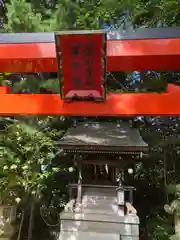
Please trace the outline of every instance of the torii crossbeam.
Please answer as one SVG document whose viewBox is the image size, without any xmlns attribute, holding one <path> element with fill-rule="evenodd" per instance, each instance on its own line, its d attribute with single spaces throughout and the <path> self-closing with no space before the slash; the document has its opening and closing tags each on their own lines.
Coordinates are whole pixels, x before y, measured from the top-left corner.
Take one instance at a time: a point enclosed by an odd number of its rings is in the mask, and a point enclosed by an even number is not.
<svg viewBox="0 0 180 240">
<path fill-rule="evenodd" d="M 176 104 L 180 101 L 180 90 L 177 86 L 173 91 L 162 94 L 154 93 L 108 94 L 105 102 L 89 102 L 85 101 L 79 102 L 72 102 L 68 103 L 62 100 L 58 94 L 13 94 L 7 93 L 5 87 L 1 87 L 0 92 L 1 99 L 0 106 L 0 115 L 14 115 L 19 114 L 42 115 L 94 116 L 124 116 L 147 115 L 180 115 L 180 105 Z M 159 28 L 157 29 L 140 29 L 133 32 L 117 33 L 118 32 L 108 33 L 107 39 L 107 71 L 123 71 L 146 70 L 180 70 L 180 28 Z M 0 72 L 57 72 L 58 68 L 56 57 L 56 51 L 54 33 L 24 33 L 20 34 L 0 34 Z"/>
</svg>

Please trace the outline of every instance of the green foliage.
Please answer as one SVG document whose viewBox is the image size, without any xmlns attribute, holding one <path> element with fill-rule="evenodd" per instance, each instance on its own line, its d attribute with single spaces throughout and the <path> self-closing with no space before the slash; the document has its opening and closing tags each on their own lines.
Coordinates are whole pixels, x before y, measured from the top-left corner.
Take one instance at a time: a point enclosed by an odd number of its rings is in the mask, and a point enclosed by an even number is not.
<svg viewBox="0 0 180 240">
<path fill-rule="evenodd" d="M 12 73 L 0 73 L 0 85 L 4 85 L 5 84 L 7 79 L 11 74 Z"/>
<path fill-rule="evenodd" d="M 33 0 L 29 1 L 25 0 L 10 0 L 5 4 L 7 23 L 5 27 L 5 31 L 12 32 L 26 32 L 53 31 L 71 29 L 95 29 L 100 28 L 100 24 L 107 23 L 111 20 L 120 28 L 126 28 L 128 21 L 135 27 L 142 26 L 147 27 L 151 26 L 155 27 L 160 26 L 175 26 L 180 24 L 180 14 L 179 1 L 171 0 L 98 0 L 87 1 L 57 0 L 47 1 Z M 57 206 L 65 187 L 60 179 L 58 183 L 54 181 L 54 171 L 60 171 L 56 167 L 53 169 L 41 171 L 41 165 L 50 165 L 52 159 L 55 153 L 52 140 L 60 137 L 64 132 L 68 125 L 64 124 L 65 121 L 58 117 L 36 117 L 32 118 L 23 116 L 19 116 L 15 118 L 1 119 L 0 124 L 2 129 L 7 128 L 1 135 L 0 144 L 0 188 L 4 200 L 14 201 L 18 197 L 23 200 L 31 194 L 37 198 L 41 197 L 43 192 L 46 199 L 50 200 L 52 195 L 58 196 L 55 201 Z M 162 210 L 166 200 L 166 195 L 163 191 L 165 182 L 172 183 L 173 188 L 180 179 L 180 142 L 177 133 L 179 132 L 180 120 L 177 118 L 164 118 L 153 117 L 149 118 L 143 118 L 140 125 L 140 129 L 144 138 L 150 145 L 151 151 L 147 159 L 143 160 L 143 164 L 137 167 L 132 184 L 136 185 L 139 207 L 138 211 L 142 217 L 141 225 L 148 228 L 149 235 L 152 240 L 167 240 L 173 233 L 172 216 L 166 215 Z M 131 74 L 115 74 L 116 79 L 119 81 L 118 86 L 115 84 L 111 87 L 115 92 L 126 91 L 154 91 L 163 92 L 168 82 L 179 82 L 179 74 L 174 72 L 162 73 L 160 78 L 152 76 L 148 77 L 146 73 L 141 73 L 141 84 L 134 83 Z M 30 92 L 39 92 L 41 87 L 55 91 L 59 91 L 58 84 L 58 80 L 51 80 L 40 79 L 34 76 L 26 77 L 23 81 L 16 81 L 13 85 L 13 92 L 26 90 Z M 164 166 L 165 156 L 164 152 L 166 152 L 168 160 L 166 164 L 166 170 Z M 0 82 L 4 81 L 4 74 L 0 80 Z M 62 162 L 58 161 L 59 166 L 62 166 Z M 121 90 L 117 89 L 121 83 Z M 156 211 L 156 207 L 160 207 L 160 210 Z M 168 205 L 169 212 L 172 210 Z M 68 163 L 67 159 L 63 161 Z"/>
<path fill-rule="evenodd" d="M 41 14 L 37 13 L 34 10 L 32 4 L 28 2 L 25 0 L 13 0 L 6 4 L 7 14 L 7 16 L 8 22 L 6 26 L 6 30 L 10 32 L 30 32 L 43 31 L 43 25 L 41 25 L 42 21 L 42 17 Z"/>
<path fill-rule="evenodd" d="M 60 89 L 59 86 L 59 79 L 46 79 L 42 77 L 44 76 L 39 77 L 31 75 L 30 76 L 26 76 L 23 78 L 23 82 L 20 78 L 20 80 L 13 83 L 13 89 L 12 87 L 13 92 L 20 92 L 25 91 L 34 93 L 38 93 L 41 92 L 41 89 L 45 89 L 53 92 L 58 93 Z"/>
<path fill-rule="evenodd" d="M 170 26 L 178 25 L 180 21 L 180 17 L 179 2 L 174 0 L 173 1 L 161 0 L 136 0 L 132 1 L 126 0 L 125 1 L 119 0 L 105 0 L 79 1 L 65 0 L 57 1 L 53 0 L 50 2 L 35 1 L 33 0 L 29 1 L 25 0 L 11 0 L 5 4 L 6 12 L 6 17 L 8 20 L 6 26 L 6 30 L 10 32 L 26 32 L 49 31 L 53 31 L 69 29 L 96 29 L 100 27 L 99 22 L 106 23 L 111 20 L 119 26 L 123 28 L 126 27 L 126 21 L 131 22 L 133 26 L 162 26 L 166 25 Z"/>
<path fill-rule="evenodd" d="M 158 214 L 154 214 L 154 216 L 149 219 L 148 224 L 148 230 L 150 237 L 151 240 L 169 240 L 171 235 L 172 235 L 174 231 L 173 226 L 173 219 L 171 218 L 169 218 L 162 213 L 160 215 Z"/>
<path fill-rule="evenodd" d="M 37 198 L 41 198 L 41 193 L 45 186 L 44 181 L 52 175 L 53 171 L 46 171 L 48 170 L 41 171 L 41 166 L 50 164 L 55 155 L 55 151 L 53 147 L 52 140 L 43 133 L 32 127 L 26 124 L 20 123 L 16 123 L 7 127 L 3 135 L 1 135 L 0 144 L 0 163 L 1 161 L 0 170 L 0 186 L 2 195 L 6 196 L 7 192 L 11 192 L 12 198 L 8 201 L 14 201 L 16 197 L 25 198 L 30 195 L 32 195 Z M 7 199 L 3 197 L 3 200 L 7 200 Z M 55 168 L 54 171 L 57 171 Z"/>
</svg>

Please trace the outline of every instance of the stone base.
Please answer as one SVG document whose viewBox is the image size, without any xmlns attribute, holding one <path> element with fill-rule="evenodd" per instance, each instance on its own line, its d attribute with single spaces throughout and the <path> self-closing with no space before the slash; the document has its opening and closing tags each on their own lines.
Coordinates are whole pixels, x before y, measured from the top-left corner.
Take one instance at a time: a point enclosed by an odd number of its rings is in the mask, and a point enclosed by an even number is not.
<svg viewBox="0 0 180 240">
<path fill-rule="evenodd" d="M 59 240 L 139 240 L 139 237 L 125 236 L 121 236 L 118 234 L 99 233 L 91 232 L 61 232 L 61 234 Z"/>
<path fill-rule="evenodd" d="M 76 208 L 72 209 L 72 211 L 62 212 L 60 216 L 61 222 L 61 232 L 59 240 L 139 240 L 139 219 L 137 215 L 128 215 L 124 216 L 124 211 L 119 212 L 117 204 L 116 194 L 111 190 L 105 189 L 104 192 L 94 188 L 87 191 L 82 200 L 82 204 Z"/>
<path fill-rule="evenodd" d="M 113 233 L 122 235 L 127 236 L 133 236 L 138 237 L 139 235 L 139 220 L 137 216 L 115 216 L 112 214 L 93 214 L 87 213 L 89 214 L 81 213 L 63 213 L 61 216 L 61 231 L 66 232 L 81 232 L 102 233 L 113 234 Z"/>
</svg>

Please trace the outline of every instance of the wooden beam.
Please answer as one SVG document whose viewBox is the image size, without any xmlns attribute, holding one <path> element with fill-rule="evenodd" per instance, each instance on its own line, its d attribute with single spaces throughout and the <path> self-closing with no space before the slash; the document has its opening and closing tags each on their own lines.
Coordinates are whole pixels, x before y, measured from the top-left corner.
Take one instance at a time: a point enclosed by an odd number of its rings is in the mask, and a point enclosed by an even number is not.
<svg viewBox="0 0 180 240">
<path fill-rule="evenodd" d="M 10 88 L 7 86 L 0 86 L 0 94 L 6 94 L 10 93 Z"/>
<path fill-rule="evenodd" d="M 180 68 L 179 62 L 180 62 L 180 38 L 176 38 L 172 39 L 128 40 L 107 40 L 107 71 L 123 71 L 146 70 L 179 70 Z M 12 43 L 4 44 L 0 42 L 0 72 L 57 72 L 57 66 L 55 46 L 55 42 L 35 43 Z"/>
<path fill-rule="evenodd" d="M 180 115 L 180 104 L 175 104 L 180 102 L 180 91 L 173 91 L 169 93 L 160 94 L 156 93 L 135 93 L 113 94 L 108 94 L 106 102 L 97 103 L 93 102 L 72 102 L 68 103 L 61 100 L 59 94 L 3 94 L 5 93 L 0 94 L 0 115 L 16 115 L 20 114 L 31 115 L 51 115 L 74 116 L 128 116 L 151 115 L 164 115 L 175 116 Z"/>
</svg>

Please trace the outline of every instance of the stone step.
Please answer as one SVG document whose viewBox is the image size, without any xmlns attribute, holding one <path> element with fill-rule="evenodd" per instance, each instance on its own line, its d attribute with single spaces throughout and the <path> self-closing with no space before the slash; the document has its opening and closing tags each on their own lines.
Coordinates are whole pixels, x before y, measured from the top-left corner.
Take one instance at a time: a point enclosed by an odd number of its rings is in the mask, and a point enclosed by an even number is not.
<svg viewBox="0 0 180 240">
<path fill-rule="evenodd" d="M 139 236 L 139 226 L 137 225 L 126 224 L 122 223 L 123 224 L 117 223 L 113 223 L 95 222 L 90 222 L 78 221 L 78 220 L 73 222 L 71 221 L 62 221 L 61 226 L 61 231 L 72 232 L 86 232 L 105 233 L 112 233 L 110 234 L 116 233 L 116 234 L 120 233 L 121 235 L 128 236 Z"/>
<path fill-rule="evenodd" d="M 120 236 L 120 234 L 114 233 L 104 233 L 86 232 L 61 232 L 59 239 L 60 240 L 86 240 L 84 239 L 89 240 L 139 240 L 139 237 L 127 236 Z"/>
<path fill-rule="evenodd" d="M 61 230 L 63 231 L 74 232 L 72 231 L 78 232 L 78 231 L 82 232 L 113 233 L 119 233 L 126 236 L 139 236 L 139 219 L 137 216 L 131 217 L 133 216 L 120 216 L 109 214 L 100 214 L 70 213 L 64 213 L 66 214 L 61 214 L 60 219 L 61 217 Z"/>
<path fill-rule="evenodd" d="M 69 220 L 76 221 L 78 218 L 78 220 L 89 221 L 96 221 L 105 222 L 124 223 L 139 224 L 139 220 L 138 216 L 134 215 L 136 216 L 127 215 L 123 216 L 119 216 L 116 214 L 110 214 L 110 215 L 105 213 L 101 214 L 85 214 L 82 212 L 74 213 L 76 212 L 62 212 L 60 215 L 61 220 Z M 113 215 L 113 219 L 112 217 Z"/>
<path fill-rule="evenodd" d="M 106 202 L 104 203 L 109 202 L 117 202 L 117 198 L 112 197 L 108 197 L 94 196 L 95 197 L 91 196 L 84 195 L 82 198 L 82 202 L 86 202 L 84 201 L 89 202 L 100 202 L 98 203 L 102 202 Z"/>
<path fill-rule="evenodd" d="M 89 188 L 87 189 L 83 189 L 83 195 L 86 196 L 84 195 L 88 196 L 101 197 L 114 197 L 115 199 L 116 195 L 116 190 L 108 189 L 91 188 Z"/>
<path fill-rule="evenodd" d="M 105 211 L 106 215 L 110 215 L 113 219 L 115 215 L 122 216 L 124 216 L 124 211 L 122 210 L 118 210 L 117 214 L 113 213 L 112 214 L 112 210 L 109 210 L 107 209 L 103 211 L 103 209 L 95 209 L 97 210 L 93 209 L 84 209 L 82 212 L 85 214 L 99 214 L 103 215 Z"/>
<path fill-rule="evenodd" d="M 87 208 L 98 208 L 98 207 L 102 209 L 102 208 L 106 208 L 104 209 L 108 208 L 112 209 L 113 212 L 113 209 L 116 205 L 118 208 L 118 205 L 112 202 L 106 202 L 108 203 L 102 202 L 103 203 L 95 202 L 81 202 L 83 203 L 79 205 L 84 209 Z"/>
<path fill-rule="evenodd" d="M 98 198 L 94 197 L 96 198 L 84 196 L 82 199 L 82 204 L 87 204 L 85 205 L 89 204 L 93 204 L 98 205 L 105 204 L 109 205 L 110 204 L 117 204 L 117 199 L 115 198 Z"/>
<path fill-rule="evenodd" d="M 82 200 L 83 202 L 83 200 L 86 201 L 116 201 L 118 200 L 114 197 L 102 196 L 97 195 L 99 196 L 93 196 L 83 195 Z"/>
<path fill-rule="evenodd" d="M 87 213 L 95 212 L 102 213 L 100 212 L 107 214 L 116 214 L 117 216 L 118 212 L 119 208 L 118 208 L 117 204 L 116 204 L 112 202 L 106 202 L 102 201 L 104 202 L 98 202 L 92 203 L 94 202 L 88 202 L 88 203 L 86 202 L 82 203 L 81 207 L 80 207 L 82 212 Z"/>
<path fill-rule="evenodd" d="M 105 188 L 91 187 L 91 188 L 89 187 L 87 188 L 83 188 L 83 192 L 88 193 L 94 193 L 94 192 L 99 194 L 114 195 L 112 194 L 116 195 L 116 189 L 114 188 L 115 189 L 109 188 L 107 188 L 103 187 Z"/>
</svg>

